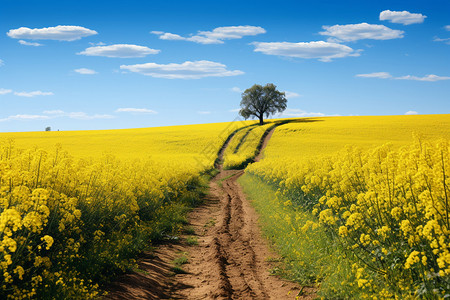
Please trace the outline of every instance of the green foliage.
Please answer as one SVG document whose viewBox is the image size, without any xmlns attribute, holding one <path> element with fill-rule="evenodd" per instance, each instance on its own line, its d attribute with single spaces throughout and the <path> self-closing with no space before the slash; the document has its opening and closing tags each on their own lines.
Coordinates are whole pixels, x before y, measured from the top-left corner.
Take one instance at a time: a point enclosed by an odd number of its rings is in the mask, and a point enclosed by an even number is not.
<svg viewBox="0 0 450 300">
<path fill-rule="evenodd" d="M 191 246 L 193 246 L 198 245 L 198 241 L 197 237 L 193 236 L 190 236 L 186 238 L 186 243 Z"/>
<path fill-rule="evenodd" d="M 274 84 L 269 83 L 264 86 L 256 84 L 250 88 L 245 90 L 242 95 L 242 99 L 240 104 L 241 108 L 239 114 L 246 119 L 251 117 L 255 117 L 259 119 L 261 125 L 263 124 L 263 120 L 264 116 L 268 117 L 278 112 L 282 112 L 286 109 L 287 105 L 287 100 L 284 92 L 279 92 Z"/>
</svg>

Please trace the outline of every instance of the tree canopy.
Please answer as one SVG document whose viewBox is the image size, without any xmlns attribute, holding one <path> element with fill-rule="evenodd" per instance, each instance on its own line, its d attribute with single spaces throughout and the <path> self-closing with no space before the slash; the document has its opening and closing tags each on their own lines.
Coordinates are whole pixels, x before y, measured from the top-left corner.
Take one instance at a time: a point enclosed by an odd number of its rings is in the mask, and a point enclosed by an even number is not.
<svg viewBox="0 0 450 300">
<path fill-rule="evenodd" d="M 261 125 L 264 124 L 264 115 L 266 118 L 278 112 L 282 112 L 286 109 L 287 105 L 287 100 L 284 92 L 277 91 L 275 84 L 269 83 L 264 86 L 256 84 L 250 88 L 245 90 L 242 94 L 242 99 L 240 104 L 241 108 L 239 114 L 246 119 L 251 117 L 255 117 L 259 119 Z"/>
</svg>

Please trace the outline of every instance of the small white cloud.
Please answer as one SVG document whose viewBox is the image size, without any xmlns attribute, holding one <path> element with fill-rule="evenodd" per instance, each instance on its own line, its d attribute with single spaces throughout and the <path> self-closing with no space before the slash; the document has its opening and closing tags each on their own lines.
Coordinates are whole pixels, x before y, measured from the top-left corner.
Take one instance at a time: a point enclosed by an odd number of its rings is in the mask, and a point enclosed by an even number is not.
<svg viewBox="0 0 450 300">
<path fill-rule="evenodd" d="M 450 31 L 450 25 L 446 25 L 445 27 L 444 25 L 444 29 L 448 31 Z"/>
<path fill-rule="evenodd" d="M 402 80 L 406 80 L 425 81 L 432 82 L 444 80 L 450 80 L 450 77 L 434 75 L 435 74 L 430 74 L 423 77 L 414 76 L 410 75 L 403 76 L 394 78 L 395 79 Z"/>
<path fill-rule="evenodd" d="M 145 108 L 119 108 L 114 112 L 125 112 L 132 113 L 149 114 L 157 114 L 157 112 L 156 111 Z"/>
<path fill-rule="evenodd" d="M 106 44 L 102 42 L 92 43 L 94 42 L 90 42 L 88 43 L 92 46 L 101 46 L 106 45 Z"/>
<path fill-rule="evenodd" d="M 253 36 L 267 32 L 264 28 L 257 26 L 246 26 L 232 26 L 220 27 L 216 28 L 211 31 L 198 31 L 197 35 L 192 35 L 188 37 L 184 37 L 177 34 L 169 33 L 161 31 L 151 31 L 152 34 L 158 35 L 160 39 L 167 40 L 178 40 L 189 41 L 202 44 L 220 44 L 224 43 L 223 40 L 232 39 L 240 39 L 246 36 Z"/>
<path fill-rule="evenodd" d="M 240 110 L 240 108 L 235 108 L 237 109 L 232 109 L 228 111 L 230 112 L 239 112 Z"/>
<path fill-rule="evenodd" d="M 109 119 L 114 118 L 114 116 L 106 114 L 98 114 L 90 115 L 84 112 L 71 112 L 64 115 L 72 119 L 84 120 L 103 119 Z"/>
<path fill-rule="evenodd" d="M 22 114 L 18 114 L 16 115 L 10 116 L 6 118 L 0 119 L 1 122 L 6 121 L 12 121 L 14 120 L 23 121 L 42 120 L 49 119 L 49 117 L 45 115 L 34 115 Z"/>
<path fill-rule="evenodd" d="M 233 92 L 240 93 L 244 92 L 238 87 L 235 87 L 231 88 L 232 93 Z"/>
<path fill-rule="evenodd" d="M 91 115 L 84 112 L 66 112 L 62 110 L 47 110 L 43 112 L 48 118 L 52 118 L 67 117 L 73 119 L 83 120 L 104 119 L 108 119 L 115 118 L 114 116 L 106 114 L 95 114 Z"/>
<path fill-rule="evenodd" d="M 114 116 L 105 114 L 93 114 L 91 115 L 84 112 L 69 112 L 67 113 L 61 110 L 48 110 L 44 111 L 42 115 L 37 115 L 21 114 L 10 116 L 6 118 L 0 119 L 0 121 L 8 121 L 17 120 L 21 121 L 32 120 L 45 120 L 63 117 L 67 117 L 73 119 L 82 120 L 105 119 L 109 119 L 114 118 Z"/>
<path fill-rule="evenodd" d="M 301 97 L 301 95 L 297 93 L 293 92 L 285 91 L 284 94 L 285 92 L 285 97 L 288 99 L 294 98 Z"/>
<path fill-rule="evenodd" d="M 390 73 L 386 72 L 373 72 L 375 73 L 361 74 L 357 74 L 356 77 L 369 78 L 380 78 L 384 79 L 391 78 L 392 76 Z"/>
<path fill-rule="evenodd" d="M 434 75 L 435 74 L 430 74 L 423 77 L 414 76 L 412 75 L 408 75 L 397 77 L 393 77 L 390 73 L 386 72 L 378 72 L 374 73 L 362 74 L 357 74 L 356 77 L 369 78 L 391 79 L 400 80 L 405 80 L 426 81 L 431 82 L 445 80 L 450 80 L 450 77 Z"/>
<path fill-rule="evenodd" d="M 211 112 L 209 111 L 197 111 L 198 114 L 206 115 L 207 114 L 211 114 Z"/>
<path fill-rule="evenodd" d="M 220 27 L 216 28 L 212 31 L 199 31 L 198 35 L 202 36 L 206 36 L 208 38 L 221 40 L 230 39 L 239 39 L 245 36 L 254 36 L 260 34 L 266 33 L 266 30 L 264 28 L 257 26 L 228 26 L 226 27 Z"/>
<path fill-rule="evenodd" d="M 12 91 L 13 90 L 9 89 L 0 88 L 0 95 L 3 95 L 11 93 Z"/>
<path fill-rule="evenodd" d="M 12 29 L 7 32 L 7 35 L 12 38 L 18 39 L 47 40 L 72 41 L 78 40 L 84 37 L 98 34 L 97 32 L 80 26 L 69 26 L 59 25 L 55 27 L 39 28 L 31 29 L 26 27 L 22 27 L 17 29 Z"/>
<path fill-rule="evenodd" d="M 116 45 L 90 47 L 79 53 L 77 53 L 78 55 L 95 56 L 113 57 L 122 58 L 129 58 L 144 57 L 151 54 L 156 54 L 160 52 L 160 50 L 153 49 L 143 46 L 127 44 L 114 44 Z"/>
<path fill-rule="evenodd" d="M 42 44 L 35 42 L 29 42 L 22 40 L 17 41 L 20 43 L 18 44 L 29 46 L 33 46 L 37 47 L 38 46 L 42 46 Z"/>
<path fill-rule="evenodd" d="M 404 114 L 407 115 L 417 115 L 420 114 L 416 111 L 408 111 Z"/>
<path fill-rule="evenodd" d="M 380 13 L 379 18 L 381 20 L 387 20 L 391 22 L 392 23 L 397 23 L 405 25 L 407 25 L 419 23 L 423 23 L 426 16 L 419 13 L 411 13 L 407 11 L 395 11 L 385 10 Z"/>
<path fill-rule="evenodd" d="M 4 65 L 4 61 L 0 59 L 0 66 L 3 66 Z"/>
<path fill-rule="evenodd" d="M 55 95 L 51 92 L 33 91 L 31 92 L 14 92 L 14 95 L 23 97 L 27 97 L 44 96 L 48 96 Z"/>
<path fill-rule="evenodd" d="M 337 58 L 341 58 L 349 56 L 359 56 L 360 50 L 356 51 L 349 47 L 341 44 L 322 41 L 317 41 L 313 42 L 301 42 L 297 43 L 283 42 L 259 42 L 251 43 L 256 46 L 254 52 L 261 52 L 268 55 L 272 55 L 294 57 L 308 59 L 317 59 L 324 62 L 329 62 L 333 59 Z"/>
<path fill-rule="evenodd" d="M 344 42 L 361 40 L 362 39 L 387 40 L 392 39 L 403 38 L 404 31 L 391 29 L 383 25 L 370 24 L 366 23 L 360 23 L 358 24 L 339 25 L 327 26 L 322 26 L 322 28 L 326 30 L 318 34 L 329 36 L 332 37 L 330 41 Z"/>
<path fill-rule="evenodd" d="M 60 110 L 47 110 L 42 112 L 45 114 L 52 115 L 61 115 L 65 113 L 64 111 Z"/>
<path fill-rule="evenodd" d="M 86 68 L 78 68 L 80 69 L 75 69 L 74 71 L 80 74 L 87 75 L 91 75 L 96 74 L 98 73 L 94 70 Z"/>
<path fill-rule="evenodd" d="M 444 38 L 434 37 L 433 41 L 438 42 L 444 42 L 445 44 L 449 44 L 450 46 L 450 38 Z"/>
<path fill-rule="evenodd" d="M 120 69 L 142 74 L 148 76 L 159 78 L 174 79 L 198 79 L 208 77 L 217 77 L 234 76 L 244 74 L 244 72 L 237 70 L 229 71 L 225 65 L 220 63 L 203 60 L 201 61 L 187 61 L 181 64 L 172 63 L 168 64 L 162 64 L 150 63 L 130 65 L 121 65 Z"/>
<path fill-rule="evenodd" d="M 280 114 L 280 116 L 297 117 L 320 117 L 327 116 L 323 113 L 317 112 L 307 112 L 303 110 L 299 109 L 292 109 L 289 108 L 284 111 L 284 112 Z"/>
</svg>

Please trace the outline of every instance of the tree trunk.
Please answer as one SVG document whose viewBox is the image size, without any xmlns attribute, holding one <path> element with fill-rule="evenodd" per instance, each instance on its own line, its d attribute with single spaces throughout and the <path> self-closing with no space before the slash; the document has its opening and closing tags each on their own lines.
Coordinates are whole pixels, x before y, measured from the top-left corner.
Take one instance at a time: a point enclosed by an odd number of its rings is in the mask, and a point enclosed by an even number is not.
<svg viewBox="0 0 450 300">
<path fill-rule="evenodd" d="M 259 118 L 259 124 L 262 125 L 264 124 L 263 117 L 263 115 L 260 115 Z"/>
</svg>

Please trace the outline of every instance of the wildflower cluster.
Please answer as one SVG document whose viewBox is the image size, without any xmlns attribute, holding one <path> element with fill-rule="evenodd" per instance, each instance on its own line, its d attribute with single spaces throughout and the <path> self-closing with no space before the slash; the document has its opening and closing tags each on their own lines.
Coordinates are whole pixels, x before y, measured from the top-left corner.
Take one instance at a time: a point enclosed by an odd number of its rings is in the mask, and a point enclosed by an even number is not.
<svg viewBox="0 0 450 300">
<path fill-rule="evenodd" d="M 433 298 L 449 297 L 450 283 L 450 151 L 448 139 L 430 143 L 425 143 L 418 141 L 413 145 L 399 149 L 387 144 L 368 151 L 351 146 L 331 157 L 304 162 L 272 160 L 263 161 L 248 167 L 246 171 L 278 186 L 280 192 L 286 195 L 304 209 L 311 211 L 316 215 L 319 223 L 327 229 L 327 233 L 339 241 L 353 262 L 354 281 L 346 283 L 357 286 L 367 297 L 376 295 L 380 298 L 407 298 L 411 296 Z"/>
</svg>

